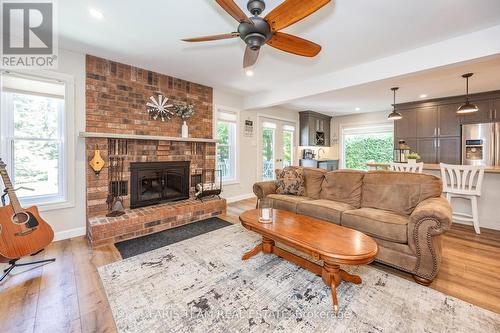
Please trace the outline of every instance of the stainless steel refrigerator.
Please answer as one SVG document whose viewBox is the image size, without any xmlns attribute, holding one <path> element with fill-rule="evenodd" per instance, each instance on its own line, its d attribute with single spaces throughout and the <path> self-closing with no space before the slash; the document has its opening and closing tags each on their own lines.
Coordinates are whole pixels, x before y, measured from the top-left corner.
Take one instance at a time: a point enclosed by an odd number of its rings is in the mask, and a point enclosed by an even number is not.
<svg viewBox="0 0 500 333">
<path fill-rule="evenodd" d="M 500 166 L 500 122 L 495 123 L 470 124 L 462 126 L 462 164 L 469 165 Z"/>
</svg>

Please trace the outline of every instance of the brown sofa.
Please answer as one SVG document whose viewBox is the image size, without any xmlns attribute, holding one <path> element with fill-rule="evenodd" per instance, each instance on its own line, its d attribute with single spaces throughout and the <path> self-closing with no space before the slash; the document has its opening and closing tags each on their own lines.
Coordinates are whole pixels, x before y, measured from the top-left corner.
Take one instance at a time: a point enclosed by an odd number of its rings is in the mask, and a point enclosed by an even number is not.
<svg viewBox="0 0 500 333">
<path fill-rule="evenodd" d="M 358 230 L 374 238 L 380 247 L 376 260 L 412 274 L 416 282 L 429 285 L 438 273 L 441 256 L 441 235 L 451 227 L 451 208 L 447 200 L 441 196 L 442 184 L 440 178 L 431 175 L 382 171 L 372 171 L 368 172 L 347 170 L 328 172 L 320 169 L 304 168 L 305 196 L 281 195 L 276 193 L 276 181 L 256 183 L 253 189 L 259 200 L 268 200 L 274 208 L 286 210 L 313 217 Z"/>
</svg>

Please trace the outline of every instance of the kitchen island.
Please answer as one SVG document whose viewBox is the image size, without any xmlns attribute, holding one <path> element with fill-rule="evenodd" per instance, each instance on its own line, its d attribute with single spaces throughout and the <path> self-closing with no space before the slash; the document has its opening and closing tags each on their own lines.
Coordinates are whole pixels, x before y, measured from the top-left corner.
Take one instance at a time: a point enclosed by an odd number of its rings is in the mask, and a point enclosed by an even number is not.
<svg viewBox="0 0 500 333">
<path fill-rule="evenodd" d="M 500 215 L 497 211 L 500 204 L 500 166 L 485 167 L 485 174 L 482 186 L 482 194 L 478 201 L 479 209 L 479 218 L 481 228 L 500 230 Z M 471 214 L 470 201 L 457 198 L 452 201 L 453 210 L 457 212 Z M 423 172 L 441 177 L 440 166 L 439 164 L 424 164 Z M 367 163 L 368 168 L 371 170 L 388 170 L 390 165 L 383 163 Z M 466 224 L 466 222 L 454 221 L 456 223 Z"/>
</svg>

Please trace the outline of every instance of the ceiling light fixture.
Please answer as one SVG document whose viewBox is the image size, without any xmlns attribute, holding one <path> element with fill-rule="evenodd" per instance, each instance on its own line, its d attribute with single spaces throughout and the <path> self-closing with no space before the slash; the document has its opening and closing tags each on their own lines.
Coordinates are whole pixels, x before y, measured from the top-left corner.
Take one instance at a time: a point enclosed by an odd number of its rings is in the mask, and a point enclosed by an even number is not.
<svg viewBox="0 0 500 333">
<path fill-rule="evenodd" d="M 89 12 L 91 16 L 97 19 L 103 19 L 104 17 L 103 13 L 100 11 L 96 9 L 92 8 L 88 10 L 90 11 Z"/>
<path fill-rule="evenodd" d="M 469 102 L 469 78 L 474 75 L 472 74 L 474 73 L 468 73 L 461 76 L 466 79 L 466 102 L 458 108 L 457 113 L 458 114 L 468 114 L 476 112 L 480 109 L 475 105 Z"/>
<path fill-rule="evenodd" d="M 396 91 L 400 88 L 398 87 L 394 87 L 390 89 L 393 91 L 394 98 L 393 109 L 393 111 L 389 114 L 388 119 L 391 120 L 399 120 L 403 118 L 402 114 L 396 111 Z"/>
<path fill-rule="evenodd" d="M 355 111 L 360 111 L 362 109 L 358 107 L 357 108 L 356 106 Z"/>
<path fill-rule="evenodd" d="M 420 98 L 426 98 L 429 96 L 426 94 L 422 94 L 421 93 Z"/>
<path fill-rule="evenodd" d="M 246 68 L 245 73 L 248 77 L 250 77 L 254 76 L 254 71 L 251 69 L 247 69 Z"/>
</svg>

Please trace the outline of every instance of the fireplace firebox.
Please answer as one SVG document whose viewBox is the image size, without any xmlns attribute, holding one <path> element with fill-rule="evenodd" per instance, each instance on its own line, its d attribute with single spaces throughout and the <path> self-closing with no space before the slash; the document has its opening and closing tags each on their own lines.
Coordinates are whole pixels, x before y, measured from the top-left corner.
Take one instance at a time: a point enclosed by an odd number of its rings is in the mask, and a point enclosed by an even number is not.
<svg viewBox="0 0 500 333">
<path fill-rule="evenodd" d="M 131 208 L 137 208 L 168 202 L 183 200 L 189 198 L 189 183 L 190 161 L 185 161 L 179 162 L 147 162 L 131 163 L 130 167 L 131 175 Z"/>
</svg>

